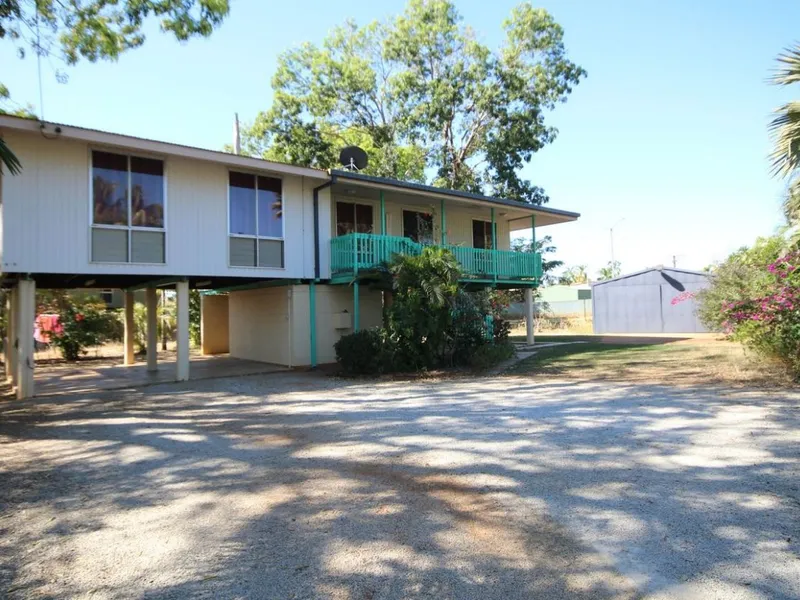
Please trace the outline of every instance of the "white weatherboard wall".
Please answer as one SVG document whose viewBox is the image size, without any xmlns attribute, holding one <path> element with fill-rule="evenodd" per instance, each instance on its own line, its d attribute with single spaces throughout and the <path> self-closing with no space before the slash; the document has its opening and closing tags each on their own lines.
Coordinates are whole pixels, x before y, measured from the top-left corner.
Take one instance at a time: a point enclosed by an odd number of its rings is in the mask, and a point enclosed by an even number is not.
<svg viewBox="0 0 800 600">
<path fill-rule="evenodd" d="M 228 167 L 216 163 L 170 156 L 153 156 L 164 160 L 167 183 L 166 224 L 166 264 L 90 263 L 90 232 L 91 200 L 89 193 L 90 169 L 90 147 L 125 154 L 125 148 L 91 146 L 86 143 L 60 139 L 48 140 L 39 135 L 7 131 L 2 135 L 23 163 L 23 171 L 19 176 L 2 176 L 2 270 L 6 272 L 53 273 L 182 275 L 305 278 L 313 277 L 313 228 L 312 191 L 315 183 L 300 176 L 282 175 L 283 183 L 285 232 L 285 269 L 228 267 Z M 274 172 L 262 172 L 276 177 Z"/>
</svg>

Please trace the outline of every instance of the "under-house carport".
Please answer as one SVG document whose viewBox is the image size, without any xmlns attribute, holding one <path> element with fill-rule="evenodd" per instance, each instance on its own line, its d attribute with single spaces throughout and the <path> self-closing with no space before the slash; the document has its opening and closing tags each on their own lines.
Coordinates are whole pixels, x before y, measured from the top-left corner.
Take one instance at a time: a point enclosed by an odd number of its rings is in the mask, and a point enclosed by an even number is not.
<svg viewBox="0 0 800 600">
<path fill-rule="evenodd" d="M 4 341 L 4 364 L 7 381 L 18 398 L 61 392 L 132 387 L 144 384 L 256 373 L 282 369 L 278 366 L 226 356 L 227 349 L 218 346 L 211 352 L 192 353 L 189 342 L 189 294 L 191 289 L 211 289 L 252 284 L 256 279 L 192 277 L 166 277 L 155 280 L 148 276 L 67 274 L 6 274 L 1 284 L 9 290 L 6 301 L 7 337 Z M 81 361 L 76 363 L 36 364 L 34 335 L 37 312 L 37 291 L 46 289 L 81 290 L 120 289 L 124 291 L 122 358 L 94 361 Z M 176 319 L 175 352 L 160 353 L 157 332 L 158 290 L 172 290 L 175 294 Z M 137 292 L 146 306 L 145 338 L 146 355 L 143 360 L 136 360 L 134 337 L 135 329 L 134 306 Z"/>
<path fill-rule="evenodd" d="M 619 333 L 637 334 L 642 333 L 704 333 L 708 331 L 697 316 L 695 294 L 708 286 L 708 273 L 664 267 L 656 267 L 592 284 L 593 329 L 596 334 Z"/>
</svg>

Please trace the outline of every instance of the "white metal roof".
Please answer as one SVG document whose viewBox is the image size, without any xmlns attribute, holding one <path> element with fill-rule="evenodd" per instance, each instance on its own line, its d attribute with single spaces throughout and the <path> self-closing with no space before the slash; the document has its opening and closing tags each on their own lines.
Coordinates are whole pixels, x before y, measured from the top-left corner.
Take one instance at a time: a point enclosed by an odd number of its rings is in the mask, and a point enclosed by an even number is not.
<svg viewBox="0 0 800 600">
<path fill-rule="evenodd" d="M 33 133 L 39 133 L 47 137 L 74 140 L 157 154 L 177 156 L 229 165 L 237 167 L 308 177 L 325 181 L 329 179 L 328 173 L 324 170 L 298 166 L 251 157 L 137 137 L 107 132 L 98 130 L 7 115 L 0 115 L 0 130 L 5 129 Z"/>
</svg>

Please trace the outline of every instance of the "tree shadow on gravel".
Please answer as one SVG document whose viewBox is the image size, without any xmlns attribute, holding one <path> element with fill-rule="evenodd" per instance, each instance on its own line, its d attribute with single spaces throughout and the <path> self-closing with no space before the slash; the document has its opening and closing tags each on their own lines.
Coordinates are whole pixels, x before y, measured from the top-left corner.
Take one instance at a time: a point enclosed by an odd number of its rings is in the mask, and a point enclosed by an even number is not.
<svg viewBox="0 0 800 600">
<path fill-rule="evenodd" d="M 374 384 L 288 374 L 6 403 L 0 414 L 0 534 L 0 590 L 12 598 L 81 596 L 171 598 L 635 598 L 632 578 L 645 593 L 656 594 L 713 579 L 726 590 L 744 590 L 754 598 L 791 598 L 797 592 L 799 536 L 797 399 L 706 388 L 688 389 L 565 382 L 536 383 L 520 378 Z"/>
</svg>

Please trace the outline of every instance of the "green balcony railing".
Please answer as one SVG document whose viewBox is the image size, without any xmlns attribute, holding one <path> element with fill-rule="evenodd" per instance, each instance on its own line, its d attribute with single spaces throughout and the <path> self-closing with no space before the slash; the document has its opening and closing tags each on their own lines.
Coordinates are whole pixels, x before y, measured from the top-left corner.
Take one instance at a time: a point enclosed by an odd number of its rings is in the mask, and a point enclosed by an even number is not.
<svg viewBox="0 0 800 600">
<path fill-rule="evenodd" d="M 351 273 L 373 270 L 390 261 L 395 254 L 418 255 L 424 246 L 404 237 L 354 233 L 331 239 L 331 269 L 334 274 Z M 479 249 L 454 245 L 444 245 L 453 253 L 467 276 L 471 278 L 509 281 L 507 280 L 540 279 L 542 274 L 542 262 L 540 253 L 528 253 L 498 250 Z"/>
</svg>

